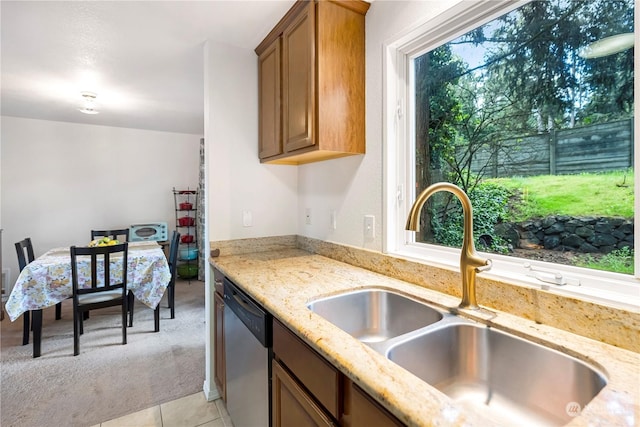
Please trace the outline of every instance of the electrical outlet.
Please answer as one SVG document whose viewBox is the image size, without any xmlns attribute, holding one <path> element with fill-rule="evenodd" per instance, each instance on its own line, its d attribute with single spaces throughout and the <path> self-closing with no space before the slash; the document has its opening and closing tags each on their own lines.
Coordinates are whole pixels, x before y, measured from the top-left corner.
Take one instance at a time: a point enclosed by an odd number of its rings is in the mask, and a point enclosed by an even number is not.
<svg viewBox="0 0 640 427">
<path fill-rule="evenodd" d="M 365 238 L 370 239 L 374 239 L 375 237 L 375 216 L 373 215 L 365 215 L 364 218 L 364 234 Z"/>
<path fill-rule="evenodd" d="M 306 208 L 305 211 L 305 224 L 310 225 L 312 224 L 311 219 L 311 210 L 310 208 Z"/>
</svg>

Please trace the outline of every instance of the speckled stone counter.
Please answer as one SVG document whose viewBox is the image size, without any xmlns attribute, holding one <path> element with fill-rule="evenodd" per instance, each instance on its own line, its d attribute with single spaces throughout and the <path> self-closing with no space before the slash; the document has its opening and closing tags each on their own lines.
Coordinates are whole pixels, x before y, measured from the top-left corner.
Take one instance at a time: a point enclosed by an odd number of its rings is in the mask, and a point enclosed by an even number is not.
<svg viewBox="0 0 640 427">
<path fill-rule="evenodd" d="M 580 297 L 563 294 L 561 289 L 545 289 L 534 280 L 529 283 L 522 283 L 523 276 L 518 278 L 519 282 L 508 282 L 489 271 L 477 276 L 477 297 L 482 306 L 560 329 L 618 347 L 640 353 L 640 304 L 611 304 Z M 437 266 L 431 263 L 408 259 L 365 249 L 301 236 L 290 235 L 211 242 L 212 248 L 226 256 L 252 252 L 274 251 L 291 248 L 297 248 L 410 283 L 448 295 L 461 297 L 460 275 L 458 267 Z"/>
<path fill-rule="evenodd" d="M 573 426 L 634 426 L 640 421 L 640 354 L 506 313 L 491 309 L 478 311 L 458 310 L 459 298 L 289 246 L 286 241 L 271 248 L 260 248 L 263 252 L 241 253 L 230 246 L 220 251 L 222 256 L 211 259 L 211 263 L 250 295 L 276 317 L 402 421 L 409 425 L 474 426 L 498 425 L 488 414 L 456 402 L 306 308 L 307 303 L 316 298 L 358 288 L 375 286 L 399 291 L 439 307 L 569 354 L 594 366 L 606 375 L 608 384 L 568 425 Z"/>
</svg>

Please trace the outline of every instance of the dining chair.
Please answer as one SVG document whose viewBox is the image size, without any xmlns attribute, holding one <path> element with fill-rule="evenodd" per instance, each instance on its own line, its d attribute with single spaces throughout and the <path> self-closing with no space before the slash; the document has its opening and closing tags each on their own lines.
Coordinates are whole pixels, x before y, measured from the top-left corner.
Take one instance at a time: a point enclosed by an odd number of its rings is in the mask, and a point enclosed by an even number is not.
<svg viewBox="0 0 640 427">
<path fill-rule="evenodd" d="M 18 261 L 19 270 L 20 272 L 30 263 L 35 259 L 31 238 L 26 238 L 21 241 L 14 244 L 15 245 Z M 31 311 L 26 311 L 23 315 L 23 345 L 27 345 L 29 341 L 30 330 L 32 329 L 31 318 Z M 55 319 L 57 320 L 61 319 L 62 304 L 61 302 L 56 304 L 55 313 Z"/>
<path fill-rule="evenodd" d="M 97 309 L 120 305 L 122 309 L 122 345 L 126 344 L 127 315 L 128 311 L 127 280 L 128 242 L 116 245 L 100 247 L 78 247 L 74 246 L 70 247 L 71 259 L 74 321 L 74 356 L 79 355 L 79 336 L 84 333 L 83 326 L 84 313 Z M 84 287 L 79 283 L 78 256 L 90 256 L 90 287 Z M 111 258 L 122 254 L 122 258 L 118 260 L 116 270 L 112 272 Z"/>
<path fill-rule="evenodd" d="M 14 244 L 17 254 L 19 270 L 20 272 L 30 263 L 35 259 L 31 238 L 26 238 Z M 23 315 L 23 345 L 27 345 L 29 342 L 31 323 L 30 319 L 31 315 L 31 311 L 25 311 Z"/>
<path fill-rule="evenodd" d="M 91 230 L 91 238 L 92 240 L 103 237 L 109 237 L 115 240 L 119 240 L 119 242 L 129 242 L 129 231 L 131 231 L 127 228 L 125 229 L 101 230 Z M 120 239 L 119 236 L 124 236 L 124 239 Z"/>
<path fill-rule="evenodd" d="M 91 240 L 104 237 L 109 237 L 114 240 L 117 240 L 121 243 L 129 241 L 129 235 L 130 229 L 126 228 L 124 229 L 98 230 L 91 230 Z M 132 325 L 133 317 L 133 308 L 134 296 L 132 292 L 129 292 L 128 296 L 129 300 L 129 308 L 130 312 L 129 321 L 129 327 L 134 326 Z M 88 311 L 84 316 L 84 320 L 86 320 L 90 317 Z M 121 236 L 124 238 L 119 238 Z"/>
<path fill-rule="evenodd" d="M 171 319 L 175 319 L 175 287 L 177 264 L 177 258 L 178 250 L 180 239 L 180 234 L 178 231 L 174 231 L 172 237 L 170 245 L 168 262 L 171 274 L 171 278 L 168 287 L 168 302 L 171 313 Z"/>
</svg>

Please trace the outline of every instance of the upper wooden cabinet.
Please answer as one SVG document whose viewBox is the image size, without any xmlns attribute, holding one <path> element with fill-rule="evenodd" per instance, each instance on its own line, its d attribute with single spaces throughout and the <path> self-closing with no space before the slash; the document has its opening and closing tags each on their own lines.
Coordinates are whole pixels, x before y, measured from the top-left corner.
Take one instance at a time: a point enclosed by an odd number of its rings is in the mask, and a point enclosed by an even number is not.
<svg viewBox="0 0 640 427">
<path fill-rule="evenodd" d="M 259 57 L 259 86 L 260 90 L 259 103 L 259 158 L 268 158 L 282 153 L 281 122 L 281 39 L 276 39 Z"/>
<path fill-rule="evenodd" d="M 365 16 L 370 4 L 362 1 L 311 0 L 297 2 L 255 50 L 259 58 L 259 155 L 261 162 L 281 164 L 301 164 L 356 154 L 365 154 Z"/>
</svg>

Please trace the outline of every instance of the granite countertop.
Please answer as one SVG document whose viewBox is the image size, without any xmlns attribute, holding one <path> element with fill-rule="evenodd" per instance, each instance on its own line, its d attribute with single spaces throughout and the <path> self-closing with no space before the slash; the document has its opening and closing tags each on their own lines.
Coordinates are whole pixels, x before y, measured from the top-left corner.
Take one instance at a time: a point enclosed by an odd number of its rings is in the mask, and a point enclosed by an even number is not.
<svg viewBox="0 0 640 427">
<path fill-rule="evenodd" d="M 374 286 L 396 290 L 450 311 L 457 311 L 458 298 L 298 249 L 277 250 L 211 258 L 211 263 L 346 375 L 407 425 L 454 425 L 481 426 L 498 425 L 490 416 L 456 402 L 308 309 L 306 305 L 310 300 L 359 288 Z M 640 420 L 640 354 L 495 310 L 459 310 L 461 315 L 523 337 L 571 355 L 594 366 L 606 375 L 608 384 L 568 425 L 573 426 L 633 426 Z"/>
</svg>

